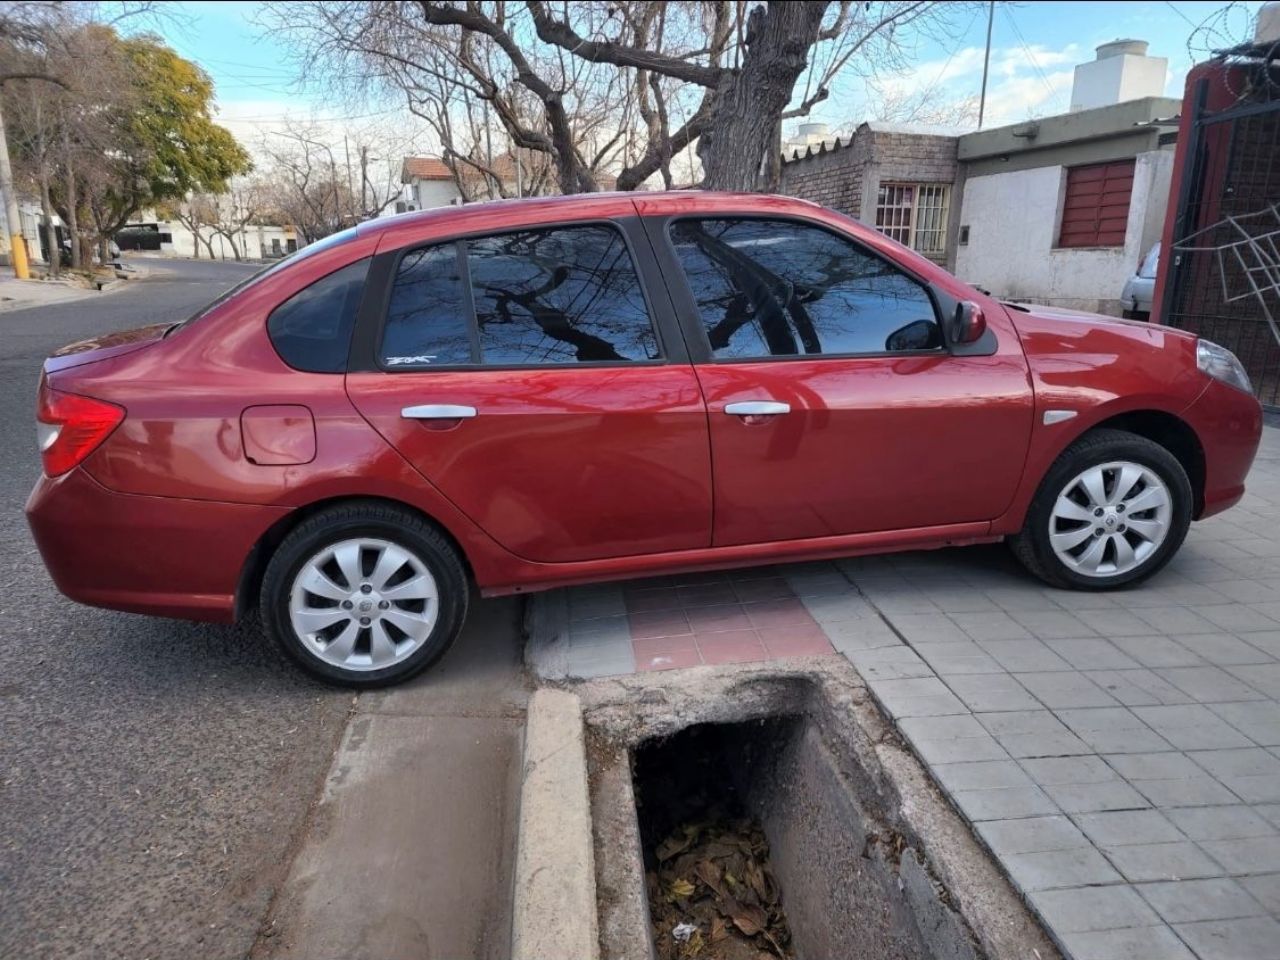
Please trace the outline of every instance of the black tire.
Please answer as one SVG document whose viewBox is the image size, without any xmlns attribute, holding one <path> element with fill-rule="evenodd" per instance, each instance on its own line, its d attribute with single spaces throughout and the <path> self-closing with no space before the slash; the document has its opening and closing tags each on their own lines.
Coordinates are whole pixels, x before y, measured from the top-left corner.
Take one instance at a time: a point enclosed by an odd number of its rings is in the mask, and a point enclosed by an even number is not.
<svg viewBox="0 0 1280 960">
<path fill-rule="evenodd" d="M 285 538 L 269 560 L 260 589 L 259 610 L 267 632 L 285 653 L 310 673 L 330 683 L 357 688 L 373 688 L 401 682 L 429 667 L 446 652 L 462 628 L 469 604 L 469 582 L 457 551 L 432 525 L 410 510 L 375 501 L 354 501 L 322 511 L 304 521 Z M 310 651 L 290 623 L 289 598 L 294 579 L 306 561 L 329 544 L 354 537 L 373 537 L 390 542 L 414 555 L 435 579 L 439 595 L 437 621 L 424 642 L 402 661 L 378 670 L 347 669 L 324 661 Z"/>
<path fill-rule="evenodd" d="M 1047 472 L 1030 506 L 1022 530 L 1009 541 L 1014 554 L 1032 574 L 1053 586 L 1091 591 L 1109 590 L 1138 583 L 1156 573 L 1168 563 L 1184 541 L 1191 520 L 1194 496 L 1190 481 L 1180 462 L 1164 447 L 1143 437 L 1115 429 L 1098 429 L 1085 434 L 1062 453 Z M 1059 495 L 1071 480 L 1089 467 L 1121 460 L 1134 462 L 1153 470 L 1165 484 L 1171 494 L 1172 506 L 1169 530 L 1163 542 L 1138 566 L 1124 573 L 1100 577 L 1081 574 L 1059 558 L 1049 541 L 1052 510 Z"/>
</svg>

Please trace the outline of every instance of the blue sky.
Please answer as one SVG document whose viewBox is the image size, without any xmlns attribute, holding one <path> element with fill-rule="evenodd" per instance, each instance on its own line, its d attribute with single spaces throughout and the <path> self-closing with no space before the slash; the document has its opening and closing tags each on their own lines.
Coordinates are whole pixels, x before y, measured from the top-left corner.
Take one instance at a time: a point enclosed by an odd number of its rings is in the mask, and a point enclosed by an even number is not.
<svg viewBox="0 0 1280 960">
<path fill-rule="evenodd" d="M 1215 40 L 1200 35 L 1195 55 L 1187 49 L 1196 26 L 1230 8 L 1225 21 L 1219 20 L 1221 43 L 1245 39 L 1250 19 L 1261 2 L 1237 3 L 1141 0 L 1126 2 L 1041 2 L 997 3 L 993 34 L 992 72 L 988 98 L 988 126 L 1066 111 L 1068 105 L 1073 65 L 1092 58 L 1095 45 L 1122 37 L 1148 40 L 1151 55 L 1169 58 L 1166 94 L 1179 97 L 1187 69 Z M 356 110 L 327 102 L 321 92 L 300 89 L 286 49 L 253 21 L 260 2 L 193 2 L 170 5 L 171 16 L 158 30 L 180 54 L 199 63 L 215 80 L 220 119 L 249 146 L 288 116 L 340 121 L 352 114 L 355 125 L 386 122 L 402 126 L 407 115 L 396 102 Z M 889 85 L 904 95 L 926 89 L 942 104 L 976 95 L 980 82 L 986 19 L 984 10 L 957 13 L 955 36 L 920 44 L 912 53 L 912 65 Z M 841 128 L 867 117 L 869 94 L 861 80 L 850 75 L 813 117 Z"/>
</svg>

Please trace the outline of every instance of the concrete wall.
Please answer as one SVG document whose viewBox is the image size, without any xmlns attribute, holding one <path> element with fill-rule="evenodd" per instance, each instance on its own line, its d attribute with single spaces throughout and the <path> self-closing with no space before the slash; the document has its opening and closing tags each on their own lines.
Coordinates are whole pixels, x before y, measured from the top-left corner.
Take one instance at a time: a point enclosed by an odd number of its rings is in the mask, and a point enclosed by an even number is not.
<svg viewBox="0 0 1280 960">
<path fill-rule="evenodd" d="M 1091 109 L 1149 97 L 1159 97 L 1163 94 L 1168 62 L 1166 58 L 1122 54 L 1088 62 L 1075 67 L 1070 109 L 1074 111 Z"/>
<path fill-rule="evenodd" d="M 289 240 L 297 238 L 296 231 L 288 227 L 277 225 L 250 225 L 244 231 L 236 233 L 235 242 L 242 257 L 249 259 L 272 258 L 272 239 L 277 239 L 282 253 L 288 252 Z M 157 225 L 160 232 L 170 234 L 173 242 L 161 244 L 160 254 L 170 256 L 208 258 L 210 252 L 202 239 L 197 255 L 195 238 L 192 232 L 178 221 L 151 220 L 144 223 Z M 208 227 L 201 227 L 201 237 L 210 239 L 215 257 L 222 259 L 233 259 L 232 247 L 225 237 L 217 235 Z"/>
<path fill-rule="evenodd" d="M 420 210 L 430 209 L 452 205 L 460 195 L 456 186 L 452 180 L 418 180 L 411 187 L 412 193 L 410 202 Z"/>
<path fill-rule="evenodd" d="M 990 290 L 997 296 L 1062 307 L 1120 315 L 1122 307 L 1119 298 L 1124 283 L 1150 245 L 1157 241 L 1167 205 L 1172 165 L 1172 151 L 1154 151 L 1138 154 L 1124 246 L 1120 247 L 1057 248 L 1066 170 L 1061 164 L 981 176 L 970 176 L 964 184 L 960 224 L 969 230 L 968 244 L 956 247 L 956 275 Z"/>
</svg>

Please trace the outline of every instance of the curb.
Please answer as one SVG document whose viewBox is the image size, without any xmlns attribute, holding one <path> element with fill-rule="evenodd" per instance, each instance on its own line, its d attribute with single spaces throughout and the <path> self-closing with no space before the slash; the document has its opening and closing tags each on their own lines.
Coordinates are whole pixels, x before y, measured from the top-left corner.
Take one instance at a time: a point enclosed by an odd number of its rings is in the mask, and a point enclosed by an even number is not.
<svg viewBox="0 0 1280 960">
<path fill-rule="evenodd" d="M 593 843 L 581 704 L 576 694 L 544 687 L 533 694 L 528 706 L 519 820 L 513 913 L 512 960 L 598 960 L 599 948 Z"/>
</svg>

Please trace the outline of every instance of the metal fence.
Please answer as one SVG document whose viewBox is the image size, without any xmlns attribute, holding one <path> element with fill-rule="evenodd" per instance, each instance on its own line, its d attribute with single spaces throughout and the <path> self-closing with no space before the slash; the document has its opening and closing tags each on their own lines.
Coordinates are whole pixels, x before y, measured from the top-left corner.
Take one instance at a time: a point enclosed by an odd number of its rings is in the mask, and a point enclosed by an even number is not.
<svg viewBox="0 0 1280 960">
<path fill-rule="evenodd" d="M 1164 323 L 1191 331 L 1233 350 L 1246 367 L 1262 404 L 1280 408 L 1280 94 L 1266 86 L 1245 91 L 1232 107 L 1212 114 L 1204 109 L 1206 82 L 1193 94 L 1193 118 L 1176 213 L 1173 249 L 1170 253 Z"/>
</svg>

